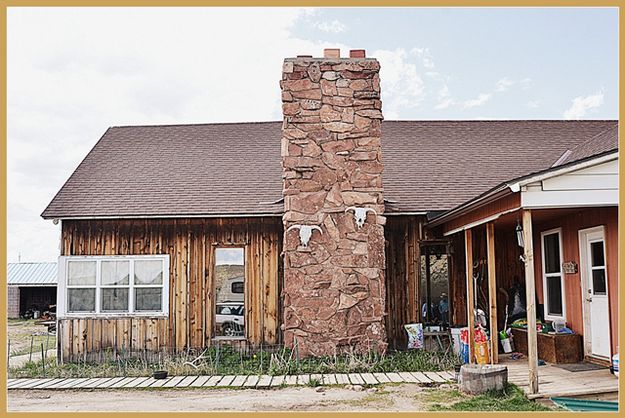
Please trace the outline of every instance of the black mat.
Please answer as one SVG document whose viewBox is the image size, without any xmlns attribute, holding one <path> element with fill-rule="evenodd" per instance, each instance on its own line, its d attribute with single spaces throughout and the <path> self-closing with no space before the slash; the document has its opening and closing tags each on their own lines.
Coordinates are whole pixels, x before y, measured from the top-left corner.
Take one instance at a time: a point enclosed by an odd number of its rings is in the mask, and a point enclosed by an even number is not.
<svg viewBox="0 0 625 418">
<path fill-rule="evenodd" d="M 553 366 L 572 372 L 576 372 L 596 370 L 608 369 L 608 367 L 586 362 L 580 362 L 582 363 L 560 364 L 553 364 Z"/>
</svg>

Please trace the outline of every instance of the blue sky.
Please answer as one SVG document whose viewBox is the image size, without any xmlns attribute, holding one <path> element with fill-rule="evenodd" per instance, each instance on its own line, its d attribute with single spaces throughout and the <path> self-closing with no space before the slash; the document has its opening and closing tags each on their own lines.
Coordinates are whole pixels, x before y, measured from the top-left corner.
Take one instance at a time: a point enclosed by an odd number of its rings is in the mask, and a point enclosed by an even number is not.
<svg viewBox="0 0 625 418">
<path fill-rule="evenodd" d="M 588 109 L 581 117 L 597 119 L 617 118 L 618 46 L 618 11 L 614 8 L 536 8 L 532 9 L 506 8 L 427 8 L 387 9 L 361 9 L 356 13 L 350 9 L 324 9 L 311 16 L 304 16 L 294 30 L 294 35 L 306 39 L 332 41 L 366 49 L 370 54 L 377 50 L 406 51 L 405 62 L 414 64 L 423 83 L 422 105 L 416 108 L 408 106 L 396 113 L 402 119 L 465 119 L 488 118 L 525 119 L 562 119 L 575 98 L 603 95 L 603 104 Z M 425 50 L 431 68 L 425 68 L 414 49 Z M 441 96 L 451 98 L 457 104 L 436 108 Z M 485 103 L 465 106 L 468 100 L 479 99 L 481 94 Z M 440 91 L 447 86 L 449 97 Z"/>
<path fill-rule="evenodd" d="M 58 258 L 59 226 L 40 219 L 40 213 L 109 126 L 279 120 L 281 113 L 279 82 L 283 58 L 303 54 L 321 56 L 325 47 L 341 47 L 344 57 L 350 48 L 362 48 L 380 61 L 383 110 L 386 119 L 617 119 L 617 9 L 466 9 L 414 8 L 410 9 L 194 8 L 10 8 L 7 15 L 8 189 L 8 261 L 46 261 Z"/>
</svg>

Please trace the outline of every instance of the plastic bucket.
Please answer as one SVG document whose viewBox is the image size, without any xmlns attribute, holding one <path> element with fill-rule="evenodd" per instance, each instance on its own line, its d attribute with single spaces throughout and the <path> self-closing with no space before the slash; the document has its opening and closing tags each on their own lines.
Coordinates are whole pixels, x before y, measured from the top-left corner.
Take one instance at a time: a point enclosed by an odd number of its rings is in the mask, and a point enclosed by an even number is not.
<svg viewBox="0 0 625 418">
<path fill-rule="evenodd" d="M 513 350 L 511 340 L 510 338 L 504 338 L 506 339 L 501 339 L 501 341 L 504 353 L 511 353 Z"/>
</svg>

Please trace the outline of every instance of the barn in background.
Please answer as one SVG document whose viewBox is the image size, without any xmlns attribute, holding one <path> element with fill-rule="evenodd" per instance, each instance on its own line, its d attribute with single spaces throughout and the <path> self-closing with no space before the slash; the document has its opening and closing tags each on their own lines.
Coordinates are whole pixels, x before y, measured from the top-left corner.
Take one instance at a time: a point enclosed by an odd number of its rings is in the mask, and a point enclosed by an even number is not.
<svg viewBox="0 0 625 418">
<path fill-rule="evenodd" d="M 23 263 L 9 263 L 7 267 L 7 282 L 8 286 L 7 315 L 9 319 L 15 319 L 21 317 L 33 317 L 34 311 L 38 312 L 40 317 L 42 312 L 49 310 L 51 305 L 56 305 L 57 295 L 57 262 L 25 262 Z"/>
</svg>

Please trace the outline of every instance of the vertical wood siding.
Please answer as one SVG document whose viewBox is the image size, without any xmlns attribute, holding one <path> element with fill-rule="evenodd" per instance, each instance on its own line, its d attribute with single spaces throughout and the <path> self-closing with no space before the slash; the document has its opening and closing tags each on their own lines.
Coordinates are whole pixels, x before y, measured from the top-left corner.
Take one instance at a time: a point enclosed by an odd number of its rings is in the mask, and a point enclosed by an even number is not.
<svg viewBox="0 0 625 418">
<path fill-rule="evenodd" d="M 68 318 L 59 320 L 59 346 L 63 360 L 78 360 L 84 357 L 92 358 L 104 350 L 122 354 L 130 352 L 169 350 L 200 349 L 210 345 L 213 334 L 214 293 L 213 268 L 215 246 L 244 246 L 246 266 L 245 295 L 247 340 L 253 344 L 275 344 L 280 342 L 280 308 L 279 299 L 281 271 L 280 264 L 282 225 L 281 218 L 222 218 L 214 219 L 83 220 L 63 221 L 61 255 L 131 255 L 170 254 L 169 299 L 169 318 L 147 318 L 143 317 L 123 318 L 111 316 L 106 318 Z"/>
<path fill-rule="evenodd" d="M 386 273 L 385 277 L 386 287 L 386 327 L 389 349 L 405 349 L 407 344 L 407 335 L 404 329 L 405 324 L 419 322 L 419 288 L 420 254 L 419 242 L 425 238 L 423 226 L 425 218 L 415 216 L 393 216 L 388 218 L 385 228 L 386 250 Z"/>
</svg>

